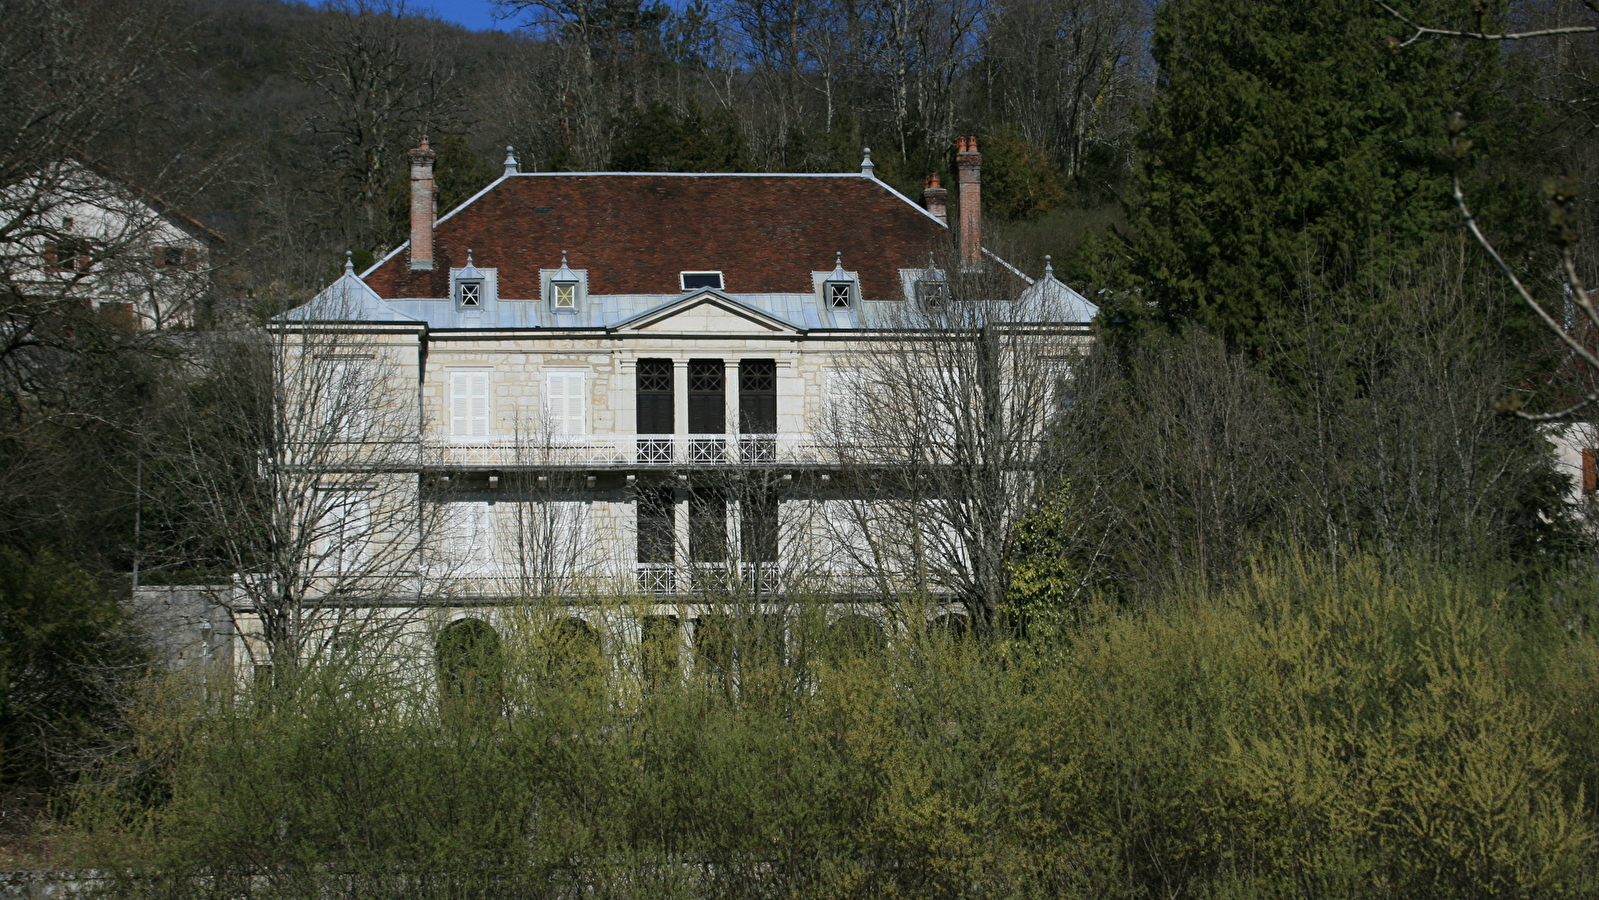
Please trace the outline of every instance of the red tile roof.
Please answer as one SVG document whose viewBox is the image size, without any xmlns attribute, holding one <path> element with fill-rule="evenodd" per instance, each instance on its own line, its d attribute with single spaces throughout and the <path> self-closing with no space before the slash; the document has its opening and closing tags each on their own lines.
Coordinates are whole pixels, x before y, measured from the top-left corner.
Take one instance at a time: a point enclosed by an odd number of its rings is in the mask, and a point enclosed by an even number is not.
<svg viewBox="0 0 1599 900">
<path fill-rule="evenodd" d="M 677 294 L 681 271 L 720 270 L 730 293 L 810 292 L 812 271 L 831 271 L 839 251 L 846 269 L 859 273 L 864 298 L 902 299 L 898 269 L 925 266 L 929 251 L 947 251 L 950 231 L 877 181 L 856 175 L 834 177 L 618 174 L 570 175 L 538 174 L 508 177 L 435 226 L 435 269 L 430 272 L 410 271 L 408 250 L 403 247 L 364 279 L 383 298 L 446 298 L 448 269 L 465 265 L 469 247 L 479 268 L 497 267 L 499 295 L 513 300 L 539 297 L 539 269 L 560 267 L 561 251 L 568 251 L 571 268 L 588 270 L 588 290 L 594 294 Z"/>
</svg>

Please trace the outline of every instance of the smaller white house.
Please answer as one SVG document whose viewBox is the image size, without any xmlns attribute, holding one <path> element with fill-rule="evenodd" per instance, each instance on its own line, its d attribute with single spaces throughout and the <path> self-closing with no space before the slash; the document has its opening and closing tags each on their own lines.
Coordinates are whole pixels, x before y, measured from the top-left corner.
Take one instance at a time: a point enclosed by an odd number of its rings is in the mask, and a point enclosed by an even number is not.
<svg viewBox="0 0 1599 900">
<path fill-rule="evenodd" d="M 191 325 L 198 302 L 210 292 L 211 252 L 223 237 L 146 190 L 107 175 L 87 164 L 69 160 L 40 170 L 0 192 L 0 259 L 13 290 L 27 297 L 45 301 L 74 300 L 115 319 L 128 330 L 149 331 Z"/>
</svg>

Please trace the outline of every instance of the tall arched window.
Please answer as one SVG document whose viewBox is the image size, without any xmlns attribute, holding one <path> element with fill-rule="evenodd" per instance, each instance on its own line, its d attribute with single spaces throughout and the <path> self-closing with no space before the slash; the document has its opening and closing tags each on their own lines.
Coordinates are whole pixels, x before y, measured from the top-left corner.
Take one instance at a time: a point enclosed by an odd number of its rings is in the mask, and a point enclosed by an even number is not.
<svg viewBox="0 0 1599 900">
<path fill-rule="evenodd" d="M 503 692 L 503 655 L 500 637 L 491 626 L 479 619 L 467 618 L 450 623 L 440 634 L 437 646 L 437 659 L 440 675 L 441 704 L 446 712 L 466 710 L 497 711 Z"/>
</svg>

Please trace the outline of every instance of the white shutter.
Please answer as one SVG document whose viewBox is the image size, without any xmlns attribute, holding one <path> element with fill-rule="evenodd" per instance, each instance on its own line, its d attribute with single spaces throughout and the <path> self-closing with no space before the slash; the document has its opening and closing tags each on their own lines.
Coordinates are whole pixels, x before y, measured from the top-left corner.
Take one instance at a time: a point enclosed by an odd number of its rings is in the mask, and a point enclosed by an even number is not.
<svg viewBox="0 0 1599 900">
<path fill-rule="evenodd" d="M 451 571 L 462 574 L 480 572 L 492 563 L 494 552 L 494 533 L 491 507 L 483 502 L 449 503 L 444 518 L 446 537 L 447 565 Z"/>
<path fill-rule="evenodd" d="M 471 384 L 471 436 L 487 436 L 489 432 L 489 397 L 488 372 L 473 373 Z"/>
<path fill-rule="evenodd" d="M 363 557 L 371 530 L 371 515 L 366 498 L 353 491 L 329 490 L 316 531 L 316 551 L 321 560 L 317 568 L 317 574 L 325 577 L 350 573 Z"/>
<path fill-rule="evenodd" d="M 450 433 L 454 436 L 486 436 L 489 432 L 489 373 L 477 371 L 451 372 L 449 405 L 450 417 Z"/>
<path fill-rule="evenodd" d="M 864 381 L 860 369 L 853 367 L 832 367 L 827 370 L 824 388 L 824 405 L 821 430 L 836 437 L 855 437 L 861 432 L 864 407 L 861 395 Z"/>
<path fill-rule="evenodd" d="M 587 434 L 585 383 L 585 372 L 547 372 L 547 410 L 552 436 L 579 436 Z"/>
</svg>

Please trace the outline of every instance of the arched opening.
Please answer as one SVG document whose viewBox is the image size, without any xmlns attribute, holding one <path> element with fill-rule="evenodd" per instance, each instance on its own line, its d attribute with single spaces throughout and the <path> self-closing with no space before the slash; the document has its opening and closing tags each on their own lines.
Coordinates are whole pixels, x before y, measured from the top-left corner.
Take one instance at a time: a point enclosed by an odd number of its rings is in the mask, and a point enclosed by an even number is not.
<svg viewBox="0 0 1599 900">
<path fill-rule="evenodd" d="M 824 651 L 829 662 L 839 664 L 852 659 L 879 656 L 886 650 L 887 644 L 886 634 L 878 621 L 867 615 L 856 613 L 841 616 L 827 627 L 824 645 Z"/>
<path fill-rule="evenodd" d="M 930 631 L 944 635 L 951 639 L 957 640 L 966 636 L 969 630 L 967 617 L 956 613 L 948 613 L 934 618 L 930 624 Z"/>
<path fill-rule="evenodd" d="M 437 645 L 437 659 L 440 675 L 441 698 L 446 706 L 460 708 L 494 709 L 498 707 L 503 685 L 503 657 L 500 635 L 489 625 L 480 619 L 466 618 L 450 623 L 440 634 Z"/>
</svg>

